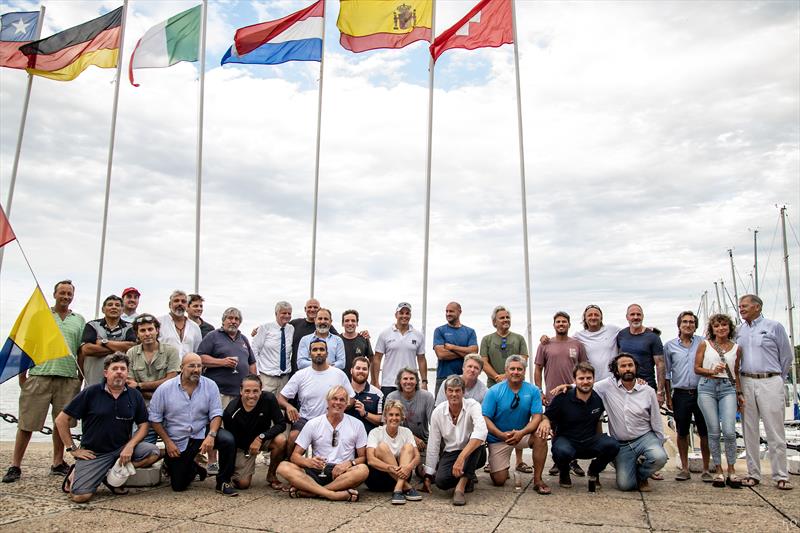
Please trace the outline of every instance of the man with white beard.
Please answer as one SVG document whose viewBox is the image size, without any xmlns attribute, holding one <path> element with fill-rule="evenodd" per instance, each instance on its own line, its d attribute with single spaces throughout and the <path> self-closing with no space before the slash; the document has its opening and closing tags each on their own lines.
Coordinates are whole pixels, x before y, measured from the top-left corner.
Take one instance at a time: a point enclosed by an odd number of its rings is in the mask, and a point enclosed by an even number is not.
<svg viewBox="0 0 800 533">
<path fill-rule="evenodd" d="M 169 313 L 159 318 L 161 327 L 158 341 L 174 346 L 178 350 L 178 354 L 181 358 L 188 353 L 196 352 L 202 339 L 202 334 L 199 326 L 187 318 L 188 296 L 183 290 L 175 290 L 169 297 Z"/>
</svg>

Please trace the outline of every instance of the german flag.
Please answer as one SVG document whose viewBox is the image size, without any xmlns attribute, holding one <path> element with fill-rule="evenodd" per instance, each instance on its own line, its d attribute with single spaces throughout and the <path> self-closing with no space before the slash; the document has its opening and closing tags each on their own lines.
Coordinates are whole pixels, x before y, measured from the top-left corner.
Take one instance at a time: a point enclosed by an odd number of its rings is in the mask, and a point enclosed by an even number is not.
<svg viewBox="0 0 800 533">
<path fill-rule="evenodd" d="M 101 68 L 112 68 L 117 66 L 120 42 L 123 6 L 100 17 L 55 34 L 49 37 L 20 47 L 20 51 L 28 57 L 28 73 L 60 81 L 70 81 L 74 79 L 90 65 L 95 65 Z"/>
</svg>

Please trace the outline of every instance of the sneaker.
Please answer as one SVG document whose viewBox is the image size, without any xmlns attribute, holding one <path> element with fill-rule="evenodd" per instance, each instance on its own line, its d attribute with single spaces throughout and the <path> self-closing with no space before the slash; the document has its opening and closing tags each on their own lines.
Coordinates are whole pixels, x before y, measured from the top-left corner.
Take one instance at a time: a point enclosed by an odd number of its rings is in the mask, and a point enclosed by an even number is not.
<svg viewBox="0 0 800 533">
<path fill-rule="evenodd" d="M 50 475 L 59 476 L 66 476 L 69 472 L 70 467 L 67 463 L 62 461 L 62 463 L 58 465 L 52 466 L 50 468 Z"/>
<path fill-rule="evenodd" d="M 392 493 L 391 502 L 392 505 L 403 505 L 406 503 L 406 499 L 403 492 L 401 491 L 396 491 Z"/>
<path fill-rule="evenodd" d="M 701 475 L 701 480 L 706 483 L 712 483 L 714 478 L 708 471 L 704 471 Z"/>
<path fill-rule="evenodd" d="M 687 470 L 681 470 L 676 474 L 675 479 L 677 481 L 685 481 L 691 479 L 691 475 L 689 471 Z"/>
<path fill-rule="evenodd" d="M 240 495 L 233 487 L 230 483 L 223 483 L 215 490 L 222 495 L 234 497 Z"/>
<path fill-rule="evenodd" d="M 19 480 L 21 476 L 21 468 L 14 466 L 10 466 L 2 479 L 2 483 L 10 483 L 15 482 Z"/>
<path fill-rule="evenodd" d="M 215 462 L 208 465 L 207 469 L 207 474 L 211 476 L 215 476 L 220 473 L 219 472 L 219 464 Z"/>
<path fill-rule="evenodd" d="M 575 460 L 570 463 L 570 468 L 572 473 L 577 476 L 579 477 L 583 477 L 586 475 L 584 471 L 580 466 L 577 461 L 578 460 Z"/>
<path fill-rule="evenodd" d="M 559 485 L 563 488 L 572 488 L 572 484 L 569 471 L 559 472 Z"/>
<path fill-rule="evenodd" d="M 423 499 L 421 495 L 416 489 L 412 488 L 402 493 L 407 501 L 420 501 Z"/>
<path fill-rule="evenodd" d="M 559 470 L 558 466 L 554 464 L 549 470 L 548 473 L 550 476 L 554 476 L 559 475 Z"/>
</svg>

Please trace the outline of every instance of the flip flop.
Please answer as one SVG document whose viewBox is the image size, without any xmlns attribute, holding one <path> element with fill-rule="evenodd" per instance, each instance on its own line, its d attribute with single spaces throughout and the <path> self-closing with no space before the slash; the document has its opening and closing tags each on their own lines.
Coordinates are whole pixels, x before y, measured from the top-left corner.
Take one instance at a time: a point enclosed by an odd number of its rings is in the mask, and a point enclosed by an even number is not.
<svg viewBox="0 0 800 533">
<path fill-rule="evenodd" d="M 780 480 L 776 482 L 776 487 L 780 490 L 792 490 L 793 486 L 790 481 L 786 480 Z"/>
<path fill-rule="evenodd" d="M 520 462 L 516 467 L 516 471 L 518 472 L 525 473 L 532 473 L 533 471 L 532 467 L 528 465 L 524 462 Z"/>
<path fill-rule="evenodd" d="M 542 484 L 534 484 L 533 489 L 537 494 L 542 495 L 550 495 L 552 492 L 549 486 L 544 483 L 540 483 Z"/>
<path fill-rule="evenodd" d="M 759 485 L 760 484 L 760 480 L 749 476 L 744 478 L 743 478 L 739 481 L 741 482 L 742 486 L 749 487 L 754 487 Z"/>
<path fill-rule="evenodd" d="M 349 495 L 348 499 L 344 501 L 346 501 L 350 503 L 358 502 L 359 500 L 359 494 L 357 490 L 353 489 L 347 489 L 347 491 L 346 491 Z"/>
<path fill-rule="evenodd" d="M 62 492 L 69 494 L 71 491 L 71 485 L 73 480 L 71 479 L 73 472 L 75 468 L 75 464 L 71 464 L 63 480 L 61 488 Z"/>
<path fill-rule="evenodd" d="M 123 486 L 119 487 L 115 487 L 109 484 L 107 480 L 103 479 L 102 483 L 109 489 L 111 493 L 117 496 L 120 496 L 129 494 L 129 490 Z"/>
<path fill-rule="evenodd" d="M 290 488 L 285 486 L 285 485 L 278 480 L 276 479 L 272 479 L 274 480 L 269 481 L 269 485 L 273 490 L 281 492 L 289 492 Z"/>
<path fill-rule="evenodd" d="M 651 479 L 659 481 L 664 480 L 664 476 L 659 472 L 653 472 L 650 477 Z"/>
</svg>

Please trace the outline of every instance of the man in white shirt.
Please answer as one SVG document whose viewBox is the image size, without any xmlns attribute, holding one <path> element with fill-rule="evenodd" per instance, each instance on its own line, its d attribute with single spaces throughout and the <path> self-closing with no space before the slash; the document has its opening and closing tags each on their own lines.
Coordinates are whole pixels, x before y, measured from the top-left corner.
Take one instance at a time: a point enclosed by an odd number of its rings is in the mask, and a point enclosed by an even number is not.
<svg viewBox="0 0 800 533">
<path fill-rule="evenodd" d="M 308 421 L 298 436 L 290 461 L 284 461 L 278 466 L 277 473 L 286 479 L 292 487 L 291 497 L 320 497 L 335 501 L 358 501 L 359 493 L 355 488 L 365 481 L 369 473 L 366 463 L 367 434 L 362 423 L 353 417 L 344 414 L 352 392 L 341 386 L 335 386 L 326 393 L 327 412 Z M 314 451 L 312 457 L 304 457 L 305 451 L 310 448 Z M 325 345 L 320 340 L 311 346 Z"/>
<path fill-rule="evenodd" d="M 196 352 L 202 339 L 202 334 L 199 326 L 188 318 L 186 314 L 188 303 L 188 296 L 183 290 L 175 290 L 169 297 L 169 313 L 159 318 L 161 326 L 158 341 L 174 346 L 177 350 L 180 358 L 187 354 Z"/>
<path fill-rule="evenodd" d="M 427 364 L 425 356 L 425 346 L 424 335 L 410 325 L 411 311 L 411 304 L 402 301 L 397 307 L 395 314 L 396 324 L 387 329 L 380 334 L 376 343 L 374 363 L 372 369 L 372 384 L 380 387 L 385 397 L 397 389 L 396 380 L 399 371 L 404 368 L 418 369 L 421 377 L 421 388 L 427 391 Z"/>
<path fill-rule="evenodd" d="M 330 310 L 325 308 L 320 308 L 317 312 L 315 319 L 315 331 L 307 335 L 302 338 L 299 345 L 296 359 L 298 370 L 311 366 L 311 361 L 309 353 L 309 344 L 314 339 L 324 340 L 327 345 L 327 350 L 330 364 L 344 371 L 346 358 L 344 344 L 341 338 L 331 332 L 332 315 Z"/>
<path fill-rule="evenodd" d="M 431 418 L 430 432 L 425 464 L 425 477 L 423 490 L 430 492 L 431 481 L 435 479 L 436 486 L 442 490 L 454 489 L 452 505 L 461 506 L 466 504 L 465 492 L 472 492 L 474 485 L 473 481 L 475 470 L 483 466 L 486 456 L 483 444 L 488 434 L 487 428 L 479 403 L 471 399 L 464 399 L 464 380 L 459 376 L 455 375 L 447 378 L 443 384 L 448 401 L 435 408 Z M 443 441 L 443 452 L 440 457 L 440 445 Z"/>
<path fill-rule="evenodd" d="M 609 363 L 618 353 L 616 338 L 621 328 L 616 326 L 603 324 L 603 316 L 602 311 L 597 305 L 588 305 L 583 314 L 583 330 L 575 332 L 572 337 L 582 343 L 585 347 L 587 358 L 596 371 L 595 383 L 612 375 L 608 369 Z"/>
<path fill-rule="evenodd" d="M 280 407 L 285 410 L 287 418 L 291 424 L 287 450 L 292 450 L 297 437 L 307 422 L 312 419 L 325 413 L 327 405 L 327 395 L 331 388 L 338 386 L 343 386 L 352 399 L 355 395 L 346 374 L 337 368 L 330 366 L 327 359 L 327 345 L 323 339 L 313 339 L 310 344 L 310 350 L 312 361 L 312 366 L 300 370 L 292 376 L 277 397 Z M 300 404 L 299 411 L 288 401 L 296 397 Z"/>
<path fill-rule="evenodd" d="M 275 395 L 279 394 L 288 381 L 291 373 L 292 343 L 294 328 L 291 324 L 292 305 L 285 301 L 278 301 L 275 306 L 275 321 L 264 324 L 257 328 L 257 332 L 251 344 L 252 349 L 255 356 L 258 374 L 262 384 L 262 390 L 271 392 Z"/>
</svg>

